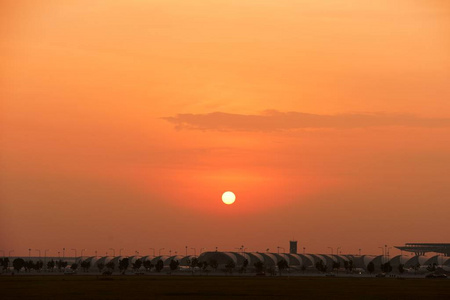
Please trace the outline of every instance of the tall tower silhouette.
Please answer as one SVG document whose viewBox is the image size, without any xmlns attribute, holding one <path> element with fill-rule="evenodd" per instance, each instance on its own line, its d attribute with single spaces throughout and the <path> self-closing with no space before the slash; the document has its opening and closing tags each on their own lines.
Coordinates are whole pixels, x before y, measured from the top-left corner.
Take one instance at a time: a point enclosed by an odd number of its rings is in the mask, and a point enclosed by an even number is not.
<svg viewBox="0 0 450 300">
<path fill-rule="evenodd" d="M 297 241 L 290 241 L 290 249 L 289 253 L 292 254 L 297 254 Z"/>
</svg>

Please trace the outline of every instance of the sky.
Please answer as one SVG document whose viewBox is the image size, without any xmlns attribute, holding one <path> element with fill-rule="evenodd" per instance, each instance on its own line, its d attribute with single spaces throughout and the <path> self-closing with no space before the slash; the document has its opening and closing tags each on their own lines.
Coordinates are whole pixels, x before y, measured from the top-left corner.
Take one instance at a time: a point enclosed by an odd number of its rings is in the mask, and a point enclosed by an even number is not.
<svg viewBox="0 0 450 300">
<path fill-rule="evenodd" d="M 102 254 L 123 248 L 123 254 L 152 254 L 152 248 L 163 253 L 195 254 L 202 250 L 234 250 L 244 245 L 247 251 L 277 251 L 277 246 L 288 250 L 288 241 L 294 239 L 310 253 L 328 253 L 340 246 L 342 253 L 380 254 L 379 246 L 392 246 L 410 242 L 448 242 L 448 217 L 450 203 L 450 6 L 447 0 L 283 0 L 190 0 L 44 1 L 5 0 L 0 5 L 0 249 L 21 256 L 49 249 L 48 255 L 54 255 L 64 247 L 69 255 L 86 248 L 84 255 Z M 220 197 L 227 190 L 237 194 L 234 205 L 224 205 Z"/>
</svg>

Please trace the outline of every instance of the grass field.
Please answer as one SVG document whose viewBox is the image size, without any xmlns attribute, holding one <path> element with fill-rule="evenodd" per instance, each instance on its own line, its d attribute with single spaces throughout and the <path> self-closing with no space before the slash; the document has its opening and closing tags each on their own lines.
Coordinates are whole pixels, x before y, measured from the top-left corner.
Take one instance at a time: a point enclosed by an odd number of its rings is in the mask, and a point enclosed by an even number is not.
<svg viewBox="0 0 450 300">
<path fill-rule="evenodd" d="M 208 277 L 172 276 L 115 276 L 107 278 L 99 276 L 0 276 L 0 299 L 148 299 L 300 299 L 439 299 L 450 299 L 450 279 L 412 279 L 372 278 L 285 277 Z"/>
</svg>

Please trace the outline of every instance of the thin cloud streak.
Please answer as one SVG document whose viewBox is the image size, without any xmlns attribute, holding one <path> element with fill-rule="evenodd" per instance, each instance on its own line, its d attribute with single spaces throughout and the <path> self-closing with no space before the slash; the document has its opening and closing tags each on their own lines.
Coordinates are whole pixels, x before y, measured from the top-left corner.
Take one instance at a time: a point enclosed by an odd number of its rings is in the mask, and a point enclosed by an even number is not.
<svg viewBox="0 0 450 300">
<path fill-rule="evenodd" d="M 226 131 L 242 131 L 259 132 L 292 130 L 305 129 L 344 129 L 361 128 L 384 127 L 390 127 L 394 126 L 403 127 L 438 128 L 450 127 L 450 118 L 422 118 L 414 115 L 398 114 L 376 113 L 354 113 L 330 115 L 323 115 L 298 112 L 281 112 L 274 110 L 269 110 L 260 115 L 248 115 L 219 112 L 215 112 L 204 114 L 178 114 L 173 117 L 168 117 L 162 118 L 175 125 L 177 129 L 207 130 Z"/>
</svg>

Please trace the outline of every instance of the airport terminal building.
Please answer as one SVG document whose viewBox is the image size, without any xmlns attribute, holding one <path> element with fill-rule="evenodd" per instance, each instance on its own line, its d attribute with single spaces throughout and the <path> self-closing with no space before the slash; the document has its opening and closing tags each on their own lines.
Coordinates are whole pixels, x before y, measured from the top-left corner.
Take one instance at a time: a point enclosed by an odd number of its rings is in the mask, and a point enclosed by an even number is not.
<svg viewBox="0 0 450 300">
<path fill-rule="evenodd" d="M 172 261 L 179 261 L 179 270 L 190 270 L 192 261 L 197 258 L 199 262 L 206 262 L 208 265 L 207 270 L 213 272 L 221 272 L 226 270 L 230 264 L 233 266 L 233 270 L 237 272 L 244 267 L 246 273 L 257 272 L 256 264 L 263 265 L 265 270 L 276 270 L 279 262 L 285 260 L 291 273 L 318 273 L 317 264 L 325 266 L 327 272 L 341 271 L 351 273 L 378 273 L 383 272 L 383 265 L 389 263 L 392 273 L 426 273 L 432 266 L 440 268 L 450 273 L 450 257 L 441 255 L 428 256 L 420 255 L 399 255 L 391 257 L 382 255 L 342 255 L 320 254 L 277 253 L 269 252 L 231 252 L 211 251 L 209 252 L 204 252 L 197 256 L 168 256 L 164 255 L 158 256 L 97 256 L 69 257 L 63 259 L 69 262 L 69 267 L 73 263 L 89 262 L 89 272 L 100 272 L 99 267 L 108 265 L 111 261 L 115 267 L 113 271 L 118 271 L 119 264 L 122 259 L 128 258 L 131 271 L 133 265 L 138 259 L 142 262 L 149 261 L 155 266 L 161 260 L 165 270 L 169 270 L 169 267 Z M 47 262 L 52 259 L 56 261 L 61 258 L 55 257 L 49 257 L 45 258 Z M 44 258 L 32 257 L 33 261 L 43 260 Z M 216 267 L 211 267 L 215 261 Z"/>
<path fill-rule="evenodd" d="M 403 251 L 415 253 L 413 254 L 417 255 L 425 255 L 430 252 L 438 253 L 442 254 L 446 256 L 450 256 L 450 243 L 406 243 L 405 246 L 394 246 L 398 249 Z"/>
</svg>

